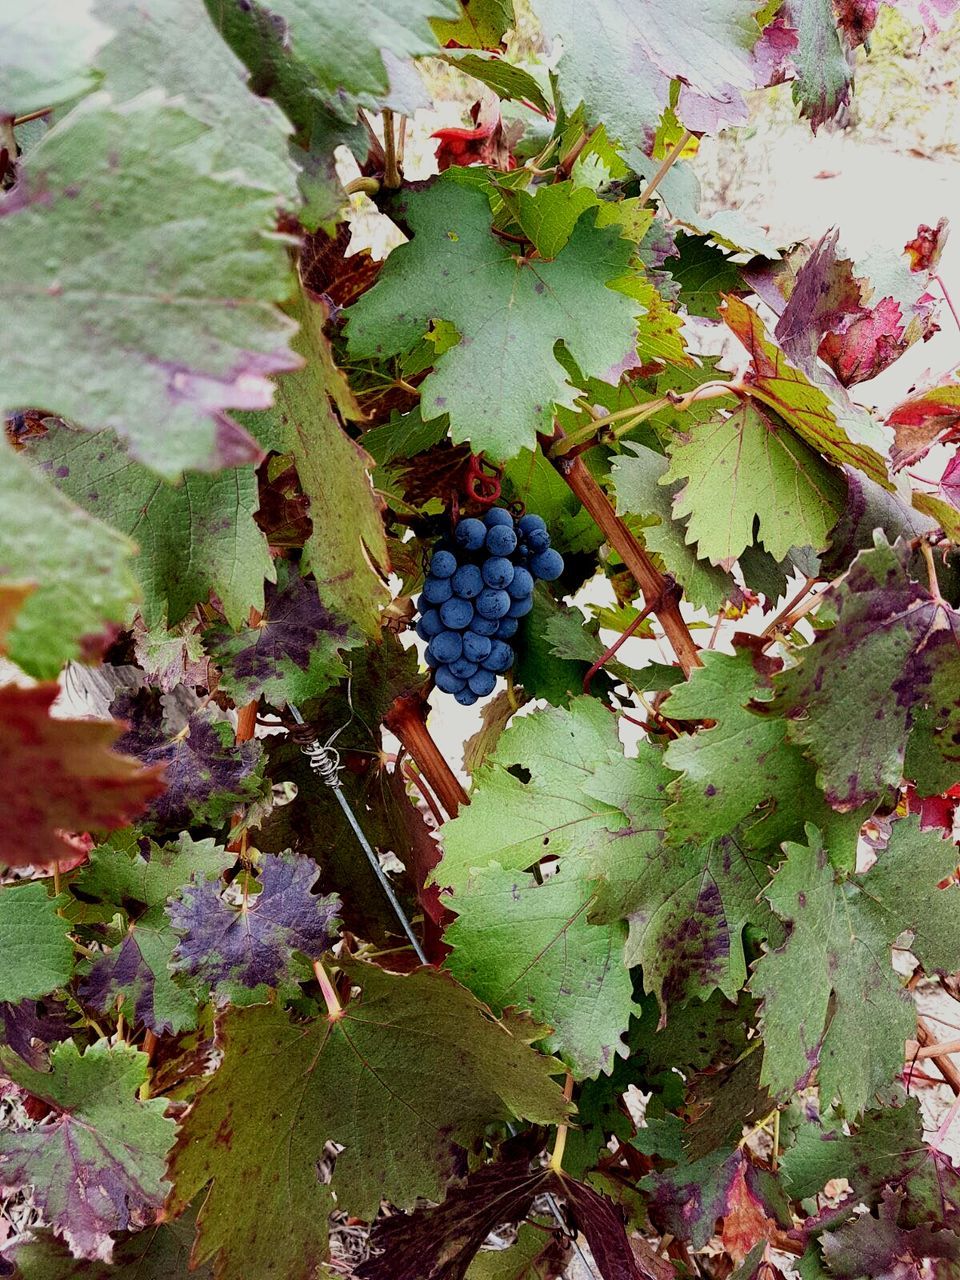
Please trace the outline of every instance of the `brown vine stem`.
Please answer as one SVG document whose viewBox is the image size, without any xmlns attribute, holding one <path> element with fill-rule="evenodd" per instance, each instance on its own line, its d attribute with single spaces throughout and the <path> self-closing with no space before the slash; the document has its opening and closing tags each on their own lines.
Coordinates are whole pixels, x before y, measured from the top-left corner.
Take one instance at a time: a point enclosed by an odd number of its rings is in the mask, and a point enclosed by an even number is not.
<svg viewBox="0 0 960 1280">
<path fill-rule="evenodd" d="M 12 122 L 13 127 L 17 127 L 52 114 L 53 108 L 49 108 L 42 108 L 14 118 Z"/>
<path fill-rule="evenodd" d="M 907 1041 L 907 1058 L 914 1060 L 933 1058 L 940 1054 L 947 1056 L 960 1053 L 960 1038 L 951 1041 L 941 1042 L 935 1045 L 922 1045 L 917 1041 Z"/>
<path fill-rule="evenodd" d="M 469 798 L 428 731 L 426 724 L 426 703 L 418 693 L 404 693 L 396 698 L 384 717 L 383 723 L 399 740 L 450 817 L 455 817 L 461 806 L 469 803 Z"/>
<path fill-rule="evenodd" d="M 384 187 L 389 190 L 396 190 L 401 184 L 394 129 L 394 114 L 392 110 L 385 109 L 382 114 L 384 138 Z"/>
<path fill-rule="evenodd" d="M 666 174 L 679 157 L 693 135 L 690 130 L 685 130 L 677 142 L 667 155 L 650 181 L 639 197 L 639 203 L 641 207 L 646 203 Z"/>
<path fill-rule="evenodd" d="M 938 1068 L 945 1081 L 956 1096 L 960 1097 L 960 1072 L 951 1059 L 944 1051 L 945 1047 L 937 1041 L 925 1019 L 918 1015 L 917 1020 L 917 1040 L 920 1046 L 931 1051 L 927 1055 Z"/>
<path fill-rule="evenodd" d="M 561 456 L 552 460 L 556 469 L 600 528 L 609 544 L 617 551 L 639 586 L 646 605 L 650 605 L 671 644 L 685 677 L 702 665 L 697 646 L 680 610 L 679 593 L 673 590 L 629 529 L 615 512 L 602 488 L 579 457 L 571 458 Z"/>
<path fill-rule="evenodd" d="M 785 606 L 783 610 L 771 621 L 761 634 L 761 639 L 765 642 L 765 646 L 777 638 L 783 633 L 790 630 L 795 623 L 820 602 L 820 595 L 810 596 L 811 589 L 819 580 L 816 576 L 806 577 L 804 584 Z"/>
</svg>

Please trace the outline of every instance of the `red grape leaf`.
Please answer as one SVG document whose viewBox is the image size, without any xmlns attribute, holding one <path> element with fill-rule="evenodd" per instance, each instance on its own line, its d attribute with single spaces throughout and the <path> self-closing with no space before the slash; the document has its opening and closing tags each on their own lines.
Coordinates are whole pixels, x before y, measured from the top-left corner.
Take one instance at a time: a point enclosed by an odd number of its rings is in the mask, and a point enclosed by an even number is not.
<svg viewBox="0 0 960 1280">
<path fill-rule="evenodd" d="M 714 1234 L 718 1220 L 725 1220 L 729 1214 L 739 1215 L 742 1223 L 744 1196 L 748 1197 L 754 1211 L 763 1212 L 767 1218 L 782 1216 L 785 1200 L 772 1175 L 755 1165 L 743 1148 L 732 1151 L 719 1151 L 690 1164 L 682 1164 L 665 1172 L 650 1174 L 640 1185 L 649 1195 L 648 1205 L 651 1221 L 662 1231 L 668 1231 L 681 1240 L 690 1241 L 695 1249 L 703 1248 Z"/>
<path fill-rule="evenodd" d="M 922 223 L 918 228 L 916 236 L 903 247 L 910 261 L 911 271 L 936 272 L 948 234 L 948 223 L 946 218 L 941 218 L 935 228 Z"/>
<path fill-rule="evenodd" d="M 98 1041 L 81 1054 L 72 1039 L 53 1048 L 50 1071 L 34 1071 L 8 1049 L 0 1048 L 0 1070 L 10 1079 L 54 1109 L 55 1117 L 50 1123 L 25 1131 L 8 1129 L 0 1133 L 0 1151 L 4 1185 L 33 1184 L 35 1199 L 55 1232 L 64 1238 L 77 1256 L 110 1262 L 113 1245 L 110 1232 L 140 1228 L 155 1220 L 169 1186 L 165 1178 L 166 1157 L 175 1137 L 175 1123 L 164 1115 L 167 1104 L 162 1098 L 141 1102 L 136 1094 L 147 1078 L 147 1056 L 129 1046 Z"/>
<path fill-rule="evenodd" d="M 236 905 L 226 900 L 217 881 L 205 880 L 186 886 L 167 912 L 174 929 L 181 936 L 171 956 L 174 970 L 201 978 L 223 996 L 238 988 L 277 987 L 286 979 L 295 980 L 298 972 L 291 967 L 292 954 L 299 951 L 314 960 L 332 945 L 338 928 L 339 899 L 333 895 L 319 896 L 312 892 L 321 872 L 313 860 L 293 855 L 282 857 L 266 854 L 260 876 L 260 893 L 246 896 Z"/>
<path fill-rule="evenodd" d="M 942 435 L 944 440 L 954 438 L 960 421 L 960 383 L 950 382 L 920 391 L 897 405 L 887 417 L 887 425 L 894 427 L 895 439 L 894 463 L 897 469 L 910 464 L 924 457 L 930 446 Z"/>
<path fill-rule="evenodd" d="M 826 458 L 840 465 L 850 465 L 863 471 L 884 487 L 891 487 L 884 458 L 888 442 L 882 428 L 864 411 L 829 395 L 789 361 L 785 355 L 769 338 L 757 313 L 738 297 L 727 295 L 721 307 L 721 317 L 750 353 L 752 366 L 745 378 L 751 394 L 778 412 L 803 439 Z"/>
<path fill-rule="evenodd" d="M 149 768 L 141 768 L 139 762 L 109 749 L 122 742 L 120 726 L 110 723 L 50 718 L 48 710 L 60 691 L 56 684 L 41 684 L 28 689 L 10 685 L 0 689 L 0 749 L 5 765 L 0 783 L 0 864 L 10 866 L 39 865 L 65 858 L 70 850 L 63 832 L 115 829 L 139 817 L 151 802 L 165 791 L 164 770 L 151 760 Z"/>
</svg>

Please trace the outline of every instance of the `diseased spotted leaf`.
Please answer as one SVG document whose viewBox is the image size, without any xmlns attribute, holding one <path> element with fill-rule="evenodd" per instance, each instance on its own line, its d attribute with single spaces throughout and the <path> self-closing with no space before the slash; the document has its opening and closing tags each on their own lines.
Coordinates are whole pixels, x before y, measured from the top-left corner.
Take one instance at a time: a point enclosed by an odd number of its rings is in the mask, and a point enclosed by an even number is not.
<svg viewBox="0 0 960 1280">
<path fill-rule="evenodd" d="M 369 635 L 379 635 L 380 611 L 390 598 L 384 581 L 390 565 L 382 519 L 383 503 L 370 484 L 370 456 L 342 430 L 330 400 L 342 404 L 342 376 L 333 364 L 329 341 L 323 333 L 324 310 L 301 289 L 288 311 L 301 327 L 293 348 L 305 359 L 305 369 L 278 379 L 275 405 L 269 412 L 249 416 L 249 425 L 265 448 L 293 456 L 302 489 L 308 500 L 312 531 L 304 546 L 303 568 L 315 575 L 323 604 L 343 619 L 353 622 Z M 349 413 L 361 416 L 355 405 Z"/>
<path fill-rule="evenodd" d="M 954 664 L 936 667 L 925 694 L 913 711 L 913 725 L 907 746 L 904 764 L 905 777 L 914 782 L 921 797 L 945 793 L 960 777 L 960 686 Z"/>
<path fill-rule="evenodd" d="M 940 1225 L 924 1225 L 910 1228 L 899 1224 L 900 1198 L 894 1193 L 884 1194 L 877 1219 L 869 1211 L 836 1231 L 826 1231 L 820 1239 L 824 1257 L 832 1275 L 844 1280 L 865 1276 L 893 1280 L 918 1280 L 930 1274 L 950 1274 L 960 1262 L 960 1235 Z"/>
<path fill-rule="evenodd" d="M 17 606 L 12 624 L 5 638 L 6 653 L 25 671 L 38 679 L 53 679 L 66 661 L 79 657 L 85 641 L 127 617 L 138 592 L 133 570 L 134 543 L 89 516 L 36 475 L 25 459 L 0 440 L 0 579 L 35 583 L 35 587 Z"/>
<path fill-rule="evenodd" d="M 690 1164 L 682 1164 L 665 1172 L 650 1174 L 640 1185 L 649 1195 L 648 1205 L 651 1219 L 659 1228 L 691 1243 L 695 1249 L 703 1248 L 714 1234 L 717 1221 L 736 1211 L 744 1192 L 764 1211 L 764 1216 L 776 1217 L 782 1213 L 783 1199 L 772 1176 L 754 1163 L 741 1147 L 733 1151 L 719 1151 Z"/>
<path fill-rule="evenodd" d="M 220 685 L 239 706 L 262 697 L 272 705 L 281 706 L 288 702 L 300 703 L 323 692 L 347 673 L 339 651 L 357 643 L 349 628 L 325 607 L 314 579 L 302 576 L 284 560 L 278 568 L 278 585 L 267 584 L 262 616 L 256 624 L 236 633 L 221 625 L 207 629 L 203 640 L 221 672 Z"/>
<path fill-rule="evenodd" d="M 800 105 L 802 114 L 810 120 L 813 129 L 834 118 L 849 99 L 853 80 L 853 68 L 846 44 L 837 26 L 835 7 L 830 0 L 789 0 L 787 7 L 788 20 L 797 32 L 798 44 L 793 56 L 797 69 L 797 78 L 794 85 L 794 98 Z"/>
<path fill-rule="evenodd" d="M 797 434 L 826 459 L 840 465 L 850 465 L 863 471 L 877 483 L 891 488 L 884 457 L 888 439 L 880 427 L 868 414 L 848 401 L 839 385 L 831 395 L 820 383 L 812 383 L 805 373 L 790 363 L 780 349 L 766 335 L 762 321 L 755 311 L 739 298 L 727 295 L 721 307 L 721 317 L 751 355 L 752 366 L 746 378 L 753 396 L 777 412 Z"/>
<path fill-rule="evenodd" d="M 684 1127 L 683 1144 L 687 1157 L 695 1161 L 724 1146 L 728 1147 L 739 1139 L 745 1128 L 755 1126 L 774 1109 L 768 1090 L 761 1083 L 762 1054 L 753 1052 L 730 1064 L 718 1066 L 690 1080 L 684 1103 L 692 1120 Z"/>
<path fill-rule="evenodd" d="M 111 1046 L 101 1039 L 81 1054 L 72 1039 L 52 1049 L 50 1071 L 33 1070 L 7 1049 L 0 1048 L 0 1071 L 28 1092 L 49 1104 L 57 1114 L 48 1124 L 21 1132 L 10 1128 L 0 1133 L 0 1150 L 4 1183 L 33 1185 L 33 1195 L 55 1233 L 64 1238 L 76 1256 L 110 1262 L 113 1244 L 110 1233 L 144 1227 L 155 1220 L 170 1184 L 165 1179 L 166 1158 L 175 1136 L 174 1121 L 165 1117 L 165 1099 L 138 1100 L 137 1092 L 147 1079 L 147 1056 L 125 1044 Z"/>
<path fill-rule="evenodd" d="M 594 895 L 592 884 L 565 868 L 538 883 L 533 875 L 503 870 L 496 862 L 473 871 L 465 887 L 448 903 L 458 916 L 445 932 L 445 940 L 453 949 L 446 963 L 454 976 L 497 1012 L 512 1006 L 528 1011 L 536 1021 L 553 1029 L 544 1047 L 564 1060 L 578 1079 L 611 1070 L 616 1056 L 627 1051 L 621 1040 L 634 1009 L 631 977 L 623 959 L 627 928 L 617 921 L 602 925 L 589 923 L 588 916 Z"/>
<path fill-rule="evenodd" d="M 0 888 L 0 952 L 3 956 L 3 964 L 0 968 L 0 1002 L 14 1002 L 44 996 L 68 982 L 73 970 L 73 948 L 68 921 L 58 915 L 58 907 L 63 906 L 65 899 L 50 897 L 45 884 L 37 882 Z"/>
<path fill-rule="evenodd" d="M 910 1036 L 916 1019 L 913 1006 L 891 966 L 889 950 L 901 932 L 913 929 L 916 954 L 935 968 L 960 954 L 960 940 L 956 928 L 956 890 L 936 890 L 937 883 L 950 874 L 955 863 L 954 850 L 936 834 L 921 834 L 915 818 L 895 823 L 889 844 L 872 870 L 858 877 L 837 874 L 818 831 L 809 826 L 807 845 L 787 844 L 787 856 L 766 894 L 773 908 L 789 927 L 785 943 L 761 957 L 751 981 L 752 992 L 763 999 L 761 1016 L 764 1038 L 763 1080 L 775 1096 L 786 1099 L 817 1076 L 824 1106 L 838 1098 L 848 1115 L 856 1116 L 893 1077 L 903 1064 L 902 1041 Z"/>
<path fill-rule="evenodd" d="M 905 502 L 901 494 L 882 487 L 854 468 L 846 467 L 844 471 L 846 482 L 846 500 L 838 520 L 830 534 L 829 546 L 821 561 L 823 572 L 831 578 L 844 573 L 858 552 L 873 549 L 876 529 L 881 529 L 891 544 L 900 538 L 911 542 L 935 528 L 935 521 L 919 513 Z"/>
<path fill-rule="evenodd" d="M 251 608 L 263 608 L 264 579 L 275 576 L 268 545 L 254 518 L 258 504 L 256 473 L 251 466 L 228 467 L 213 474 L 187 473 L 178 485 L 170 484 L 122 453 L 113 432 L 81 433 L 51 421 L 46 436 L 30 442 L 28 454 L 66 497 L 113 529 L 135 541 L 140 553 L 132 565 L 143 595 L 141 610 L 147 627 L 178 624 L 196 604 L 206 604 L 212 592 L 234 626 L 246 620 Z"/>
<path fill-rule="evenodd" d="M 217 1275 L 230 1280 L 256 1275 L 264 1280 L 310 1280 L 325 1253 L 326 1215 L 333 1203 L 351 1214 L 371 1220 L 383 1198 L 400 1208 L 411 1208 L 418 1195 L 440 1201 L 449 1178 L 462 1167 L 462 1145 L 473 1142 L 490 1122 L 517 1114 L 537 1123 L 557 1123 L 567 1114 L 561 1091 L 550 1077 L 561 1065 L 532 1052 L 516 1033 L 493 1020 L 483 1006 L 447 976 L 427 968 L 402 977 L 357 961 L 340 961 L 354 991 L 339 1018 L 321 1017 L 295 1024 L 281 1008 L 261 1005 L 225 1013 L 218 1029 L 223 1062 L 186 1117 L 171 1166 L 175 1209 L 213 1181 L 200 1215 L 194 1262 L 216 1259 Z M 314 1169 L 327 1141 L 343 1144 L 329 1188 L 319 1182 Z M 285 1222 L 285 1232 L 263 1231 L 263 1220 Z M 258 1213 L 248 1212 L 254 1196 Z"/>
<path fill-rule="evenodd" d="M 235 171 L 215 177 L 196 145 L 207 127 L 180 109 L 151 97 L 116 106 L 103 94 L 83 101 L 28 154 L 17 186 L 0 205 L 0 254 L 9 266 L 0 282 L 0 307 L 17 329 L 18 341 L 5 370 L 1 407 L 11 411 L 35 404 L 91 430 L 114 429 L 143 462 L 170 479 L 186 468 L 213 469 L 256 459 L 258 447 L 224 412 L 227 408 L 260 408 L 269 404 L 273 394 L 267 375 L 298 363 L 288 346 L 289 322 L 271 305 L 289 292 L 289 273 L 283 243 L 272 233 L 278 198 Z"/>
<path fill-rule="evenodd" d="M 55 683 L 26 688 L 10 685 L 0 688 L 0 748 L 5 764 L 0 782 L 0 864 L 11 867 L 46 864 L 67 858 L 70 848 L 65 833 L 89 830 L 112 830 L 138 817 L 165 789 L 163 768 L 143 767 L 123 751 L 117 724 L 50 717 L 49 710 L 60 689 Z"/>
<path fill-rule="evenodd" d="M 670 741 L 664 755 L 665 765 L 681 774 L 670 789 L 673 801 L 665 815 L 672 843 L 703 843 L 740 828 L 739 840 L 749 849 L 775 849 L 783 839 L 802 837 L 806 821 L 819 822 L 831 832 L 831 853 L 845 866 L 854 867 L 859 816 L 844 820 L 833 814 L 817 791 L 813 768 L 789 739 L 788 724 L 770 705 L 773 695 L 772 678 L 779 664 L 746 645 L 732 655 L 715 652 L 703 653 L 703 667 L 693 673 L 689 681 L 674 686 L 664 706 L 664 713 L 677 720 L 712 720 L 716 723 Z"/>
<path fill-rule="evenodd" d="M 623 446 L 630 451 L 613 458 L 611 472 L 616 488 L 618 513 L 657 518 L 657 523 L 645 522 L 640 532 L 648 549 L 661 557 L 667 570 L 683 588 L 690 602 L 713 612 L 721 608 L 724 600 L 734 593 L 735 583 L 728 573 L 700 559 L 687 541 L 687 529 L 675 516 L 673 502 L 680 485 L 665 488 L 661 483 L 669 468 L 668 459 L 644 445 L 626 441 Z"/>
<path fill-rule="evenodd" d="M 285 980 L 295 980 L 299 971 L 292 966 L 294 951 L 314 960 L 331 946 L 338 928 L 339 901 L 334 895 L 322 896 L 312 893 L 320 872 L 313 860 L 292 855 L 282 857 L 266 854 L 259 880 L 260 893 L 244 895 L 240 902 L 227 901 L 218 883 L 207 880 L 185 886 L 167 912 L 174 931 L 180 936 L 172 955 L 172 969 L 200 978 L 222 996 L 237 988 L 279 987 Z"/>
<path fill-rule="evenodd" d="M 892 548 L 878 532 L 873 550 L 860 552 L 845 577 L 828 589 L 823 598 L 837 618 L 834 626 L 819 633 L 798 664 L 775 679 L 779 694 L 773 709 L 786 717 L 791 738 L 804 747 L 817 766 L 818 780 L 831 806 L 846 811 L 876 800 L 901 781 L 908 736 L 918 707 L 922 705 L 934 680 L 960 682 L 960 616 L 910 577 L 911 548 L 900 541 Z"/>
<path fill-rule="evenodd" d="M 41 9 L 20 0 L 14 0 L 6 8 L 0 20 L 0 117 L 16 117 L 65 102 L 90 90 L 96 84 L 97 76 L 94 66 L 98 53 L 112 33 L 93 11 L 98 7 L 93 0 L 57 0 Z"/>
<path fill-rule="evenodd" d="M 412 229 L 413 241 L 392 252 L 375 286 L 348 310 L 348 348 L 357 357 L 397 355 L 414 347 L 434 319 L 453 323 L 461 341 L 436 358 L 435 368 L 420 385 L 422 415 L 426 419 L 449 413 L 451 438 L 502 459 L 535 447 L 537 431 L 550 431 L 555 404 L 572 405 L 575 393 L 553 351 L 559 338 L 584 373 L 616 380 L 621 372 L 637 364 L 637 304 L 619 291 L 631 256 L 631 245 L 612 228 L 597 229 L 586 215 L 579 220 L 567 244 L 552 262 L 517 258 L 517 246 L 492 234 L 486 175 L 478 170 L 450 169 L 421 191 L 402 195 L 392 212 Z"/>
<path fill-rule="evenodd" d="M 754 520 L 758 521 L 758 538 L 776 560 L 783 560 L 794 546 L 808 546 L 821 551 L 842 508 L 843 480 L 780 421 L 747 399 L 734 412 L 717 416 L 708 423 L 694 425 L 687 433 L 670 441 L 670 465 L 661 482 L 687 481 L 674 497 L 673 510 L 677 518 L 689 517 L 685 539 L 697 546 L 699 556 L 727 568 L 754 540 Z"/>
<path fill-rule="evenodd" d="M 590 122 L 602 121 L 611 138 L 649 153 L 662 111 L 669 104 L 671 78 L 683 82 L 676 111 L 683 124 L 698 132 L 747 119 L 743 93 L 761 83 L 752 52 L 760 37 L 753 4 L 742 0 L 668 3 L 663 0 L 648 0 L 639 8 L 624 7 L 613 0 L 593 0 L 585 7 L 568 0 L 538 0 L 534 7 L 549 37 L 563 39 L 563 54 L 558 66 L 560 93 L 569 112 L 583 102 Z"/>
</svg>

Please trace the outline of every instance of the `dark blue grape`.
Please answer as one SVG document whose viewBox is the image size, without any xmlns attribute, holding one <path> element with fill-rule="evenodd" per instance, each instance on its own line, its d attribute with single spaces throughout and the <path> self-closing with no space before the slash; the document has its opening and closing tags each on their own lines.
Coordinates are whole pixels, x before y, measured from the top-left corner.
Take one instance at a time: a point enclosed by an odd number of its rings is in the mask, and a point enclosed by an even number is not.
<svg viewBox="0 0 960 1280">
<path fill-rule="evenodd" d="M 491 637 L 495 635 L 499 624 L 497 619 L 489 619 L 476 615 L 473 619 L 470 625 L 472 631 L 479 636 L 484 637 Z"/>
<path fill-rule="evenodd" d="M 429 608 L 419 616 L 415 629 L 422 640 L 429 640 L 440 633 L 444 628 L 437 609 Z"/>
<path fill-rule="evenodd" d="M 562 557 L 555 549 L 547 548 L 534 557 L 531 563 L 531 570 L 535 576 L 545 581 L 554 581 L 560 576 L 564 568 L 564 562 Z"/>
<path fill-rule="evenodd" d="M 468 564 L 460 567 L 455 573 L 451 581 L 454 593 L 464 599 L 473 599 L 480 594 L 484 586 L 484 581 L 480 570 L 476 565 Z"/>
<path fill-rule="evenodd" d="M 517 632 L 519 625 L 518 619 L 508 616 L 500 620 L 496 634 L 496 638 L 504 640 L 511 639 Z"/>
<path fill-rule="evenodd" d="M 463 656 L 473 662 L 480 662 L 489 654 L 491 646 L 491 640 L 488 636 L 478 634 L 475 629 L 476 619 L 474 619 L 474 629 L 463 632 L 462 648 Z"/>
<path fill-rule="evenodd" d="M 532 533 L 546 530 L 546 526 L 542 516 L 531 513 L 523 516 L 519 521 L 517 525 L 517 529 L 522 537 L 527 537 Z"/>
<path fill-rule="evenodd" d="M 460 546 L 471 551 L 478 551 L 483 545 L 487 532 L 486 527 L 479 519 L 468 518 L 459 522 L 454 533 L 455 540 Z"/>
<path fill-rule="evenodd" d="M 452 694 L 456 694 L 466 688 L 466 679 L 455 677 L 447 666 L 440 666 L 435 673 L 435 684 L 441 691 Z"/>
<path fill-rule="evenodd" d="M 434 578 L 450 578 L 457 569 L 457 560 L 455 555 L 450 551 L 443 549 L 437 549 L 431 559 L 429 572 Z"/>
<path fill-rule="evenodd" d="M 468 687 L 458 691 L 454 696 L 456 702 L 463 706 L 471 706 L 475 704 L 478 699 L 477 693 L 473 691 Z"/>
<path fill-rule="evenodd" d="M 484 668 L 491 672 L 504 672 L 512 666 L 514 659 L 514 652 L 510 645 L 501 640 L 494 640 L 489 654 L 482 664 Z"/>
<path fill-rule="evenodd" d="M 481 669 L 468 679 L 468 689 L 473 693 L 474 697 L 487 695 L 492 692 L 496 684 L 496 676 L 492 671 Z"/>
<path fill-rule="evenodd" d="M 425 580 L 421 599 L 433 605 L 439 605 L 451 598 L 453 591 L 450 579 L 428 576 Z"/>
<path fill-rule="evenodd" d="M 430 648 L 438 661 L 438 664 L 449 664 L 460 658 L 463 647 L 462 637 L 457 631 L 447 630 L 437 635 L 431 642 Z"/>
<path fill-rule="evenodd" d="M 517 545 L 517 536 L 513 528 L 502 525 L 496 525 L 486 533 L 486 539 L 485 544 L 487 549 L 492 556 L 509 556 L 515 549 Z"/>
<path fill-rule="evenodd" d="M 487 529 L 497 526 L 513 527 L 513 518 L 509 511 L 503 508 L 494 507 L 487 511 L 483 519 Z"/>
<path fill-rule="evenodd" d="M 482 579 L 487 586 L 497 589 L 508 589 L 513 580 L 515 571 L 512 562 L 505 557 L 490 557 L 484 563 L 482 569 Z"/>
<path fill-rule="evenodd" d="M 510 598 L 506 591 L 486 588 L 476 600 L 476 610 L 480 617 L 498 620 L 507 614 L 511 604 Z"/>
<path fill-rule="evenodd" d="M 525 536 L 525 542 L 527 547 L 531 553 L 535 554 L 543 551 L 550 547 L 550 535 L 544 527 L 543 529 L 535 529 Z"/>
<path fill-rule="evenodd" d="M 531 573 L 521 566 L 517 566 L 514 571 L 514 575 L 506 589 L 512 598 L 517 599 L 526 597 L 532 593 L 534 586 L 534 579 Z"/>
<path fill-rule="evenodd" d="M 461 657 L 448 664 L 451 674 L 459 678 L 466 679 L 475 674 L 478 668 L 478 664 L 463 657 Z"/>
<path fill-rule="evenodd" d="M 533 596 L 529 595 L 520 599 L 512 601 L 507 616 L 512 619 L 518 619 L 527 615 L 533 609 Z"/>
<path fill-rule="evenodd" d="M 470 626 L 474 613 L 473 605 L 468 601 L 458 597 L 453 597 L 440 606 L 440 617 L 444 626 L 450 630 L 461 631 Z"/>
</svg>

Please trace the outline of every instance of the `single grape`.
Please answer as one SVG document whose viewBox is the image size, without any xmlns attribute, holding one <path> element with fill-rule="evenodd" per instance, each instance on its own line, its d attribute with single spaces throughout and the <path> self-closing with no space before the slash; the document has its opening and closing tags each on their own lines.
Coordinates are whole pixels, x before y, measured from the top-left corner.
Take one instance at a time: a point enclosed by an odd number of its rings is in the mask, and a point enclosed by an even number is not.
<svg viewBox="0 0 960 1280">
<path fill-rule="evenodd" d="M 511 604 L 510 598 L 506 591 L 486 588 L 476 600 L 476 611 L 483 618 L 498 620 L 507 614 Z"/>
<path fill-rule="evenodd" d="M 431 604 L 439 605 L 451 598 L 453 591 L 450 579 L 427 576 L 425 581 L 421 598 Z"/>
<path fill-rule="evenodd" d="M 493 507 L 487 511 L 483 519 L 485 526 L 489 529 L 496 526 L 513 527 L 513 518 L 509 511 L 503 508 Z"/>
<path fill-rule="evenodd" d="M 535 576 L 545 581 L 554 581 L 560 576 L 564 568 L 564 562 L 562 557 L 555 549 L 547 548 L 535 556 L 531 562 L 531 570 Z"/>
<path fill-rule="evenodd" d="M 442 548 L 435 551 L 431 559 L 429 572 L 431 576 L 439 578 L 450 578 L 457 569 L 457 557 L 450 551 Z"/>
<path fill-rule="evenodd" d="M 476 673 L 478 669 L 478 664 L 469 660 L 464 657 L 461 657 L 448 664 L 450 672 L 455 676 L 462 679 L 467 679 Z"/>
<path fill-rule="evenodd" d="M 475 615 L 470 626 L 472 631 L 477 635 L 483 637 L 491 637 L 495 635 L 498 627 L 498 620 L 494 619 L 488 619 L 478 615 Z"/>
<path fill-rule="evenodd" d="M 502 525 L 496 525 L 486 533 L 485 546 L 492 556 L 509 556 L 515 549 L 517 545 L 517 536 L 513 528 Z"/>
<path fill-rule="evenodd" d="M 478 634 L 475 629 L 476 619 L 474 619 L 474 629 L 463 632 L 462 647 L 463 656 L 470 661 L 479 663 L 489 654 L 491 646 L 491 640 L 488 636 Z"/>
<path fill-rule="evenodd" d="M 509 589 L 513 579 L 515 571 L 512 562 L 505 557 L 490 557 L 485 562 L 482 568 L 482 580 L 487 586 L 497 589 Z"/>
<path fill-rule="evenodd" d="M 466 680 L 455 676 L 447 666 L 440 666 L 435 672 L 435 681 L 437 688 L 446 693 L 456 694 L 466 688 Z"/>
<path fill-rule="evenodd" d="M 454 696 L 456 702 L 463 706 L 471 706 L 476 703 L 479 696 L 468 687 L 457 692 Z"/>
<path fill-rule="evenodd" d="M 450 630 L 446 630 L 437 635 L 431 642 L 430 648 L 440 664 L 450 664 L 459 659 L 462 653 L 463 643 L 460 633 Z"/>
<path fill-rule="evenodd" d="M 517 566 L 514 571 L 514 575 L 506 589 L 512 598 L 517 599 L 530 595 L 534 587 L 534 579 L 531 573 L 521 566 Z"/>
<path fill-rule="evenodd" d="M 525 535 L 525 541 L 528 548 L 534 554 L 538 553 L 550 547 L 550 535 L 544 527 L 543 529 L 536 529 Z"/>
<path fill-rule="evenodd" d="M 466 564 L 457 569 L 451 581 L 454 593 L 464 599 L 473 599 L 480 594 L 484 586 L 484 580 L 480 570 L 476 565 Z"/>
<path fill-rule="evenodd" d="M 482 666 L 490 672 L 504 672 L 512 666 L 514 659 L 514 651 L 510 645 L 501 640 L 494 640 L 489 653 Z"/>
<path fill-rule="evenodd" d="M 507 616 L 512 619 L 518 619 L 525 616 L 532 610 L 534 601 L 531 593 L 531 595 L 512 601 Z"/>
<path fill-rule="evenodd" d="M 536 514 L 531 513 L 523 516 L 519 521 L 517 525 L 518 532 L 525 537 L 534 532 L 546 530 L 546 526 L 542 517 Z"/>
<path fill-rule="evenodd" d="M 420 616 L 416 624 L 416 632 L 421 639 L 429 641 L 444 629 L 437 608 L 428 608 Z"/>
<path fill-rule="evenodd" d="M 496 634 L 496 639 L 506 640 L 511 639 L 517 632 L 519 625 L 518 619 L 513 617 L 508 616 L 500 620 Z"/>
<path fill-rule="evenodd" d="M 452 597 L 440 606 L 440 618 L 445 628 L 457 631 L 465 630 L 471 623 L 474 613 L 473 605 L 468 601 L 458 597 Z"/>
<path fill-rule="evenodd" d="M 496 676 L 492 671 L 481 669 L 468 679 L 468 689 L 476 696 L 485 696 L 492 692 L 496 684 Z"/>
<path fill-rule="evenodd" d="M 468 518 L 458 523 L 454 535 L 456 542 L 467 550 L 474 551 L 478 550 L 483 546 L 487 531 L 485 526 L 479 519 Z"/>
</svg>

